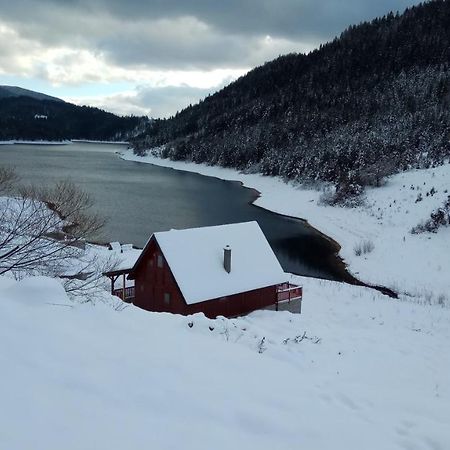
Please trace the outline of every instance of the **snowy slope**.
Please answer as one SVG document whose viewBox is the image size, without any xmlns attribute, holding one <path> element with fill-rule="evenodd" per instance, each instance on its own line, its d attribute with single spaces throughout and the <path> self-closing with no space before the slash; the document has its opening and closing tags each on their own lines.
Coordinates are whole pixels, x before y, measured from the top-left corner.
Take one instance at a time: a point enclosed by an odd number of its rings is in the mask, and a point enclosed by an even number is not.
<svg viewBox="0 0 450 450">
<path fill-rule="evenodd" d="M 0 400 L 0 448 L 9 450 L 196 449 L 307 449 L 311 450 L 386 449 L 446 449 L 450 440 L 450 389 L 448 381 L 450 370 L 450 313 L 449 309 L 393 301 L 371 290 L 311 279 L 296 279 L 305 285 L 304 315 L 260 311 L 243 318 L 210 320 L 201 315 L 188 317 L 145 312 L 131 307 L 118 312 L 98 302 L 95 306 L 70 304 L 57 281 L 44 278 L 26 279 L 19 283 L 0 277 Z"/>
<path fill-rule="evenodd" d="M 335 240 L 342 246 L 340 254 L 348 265 L 351 272 L 364 281 L 390 287 L 397 291 L 424 298 L 431 302 L 445 301 L 450 305 L 450 228 L 444 229 L 435 234 L 410 235 L 411 228 L 427 218 L 432 211 L 441 205 L 450 193 L 450 164 L 433 169 L 408 171 L 391 177 L 385 186 L 368 190 L 366 204 L 358 208 L 349 208 L 325 206 L 318 204 L 322 192 L 285 182 L 279 178 L 262 176 L 258 174 L 243 174 L 231 169 L 163 159 L 153 156 L 138 157 L 129 150 L 122 154 L 123 159 L 145 162 L 229 180 L 239 180 L 246 186 L 257 189 L 262 195 L 254 204 L 279 213 L 299 217 L 307 220 L 310 224 Z M 356 256 L 354 248 L 369 239 L 374 245 L 374 250 L 369 254 Z M 434 196 L 426 196 L 433 186 L 438 191 Z M 421 202 L 415 203 L 419 192 L 424 196 Z"/>
<path fill-rule="evenodd" d="M 14 86 L 0 85 L 0 98 L 17 97 L 23 96 L 32 98 L 38 100 L 46 100 L 65 103 L 62 99 L 54 97 L 38 92 Z"/>
</svg>

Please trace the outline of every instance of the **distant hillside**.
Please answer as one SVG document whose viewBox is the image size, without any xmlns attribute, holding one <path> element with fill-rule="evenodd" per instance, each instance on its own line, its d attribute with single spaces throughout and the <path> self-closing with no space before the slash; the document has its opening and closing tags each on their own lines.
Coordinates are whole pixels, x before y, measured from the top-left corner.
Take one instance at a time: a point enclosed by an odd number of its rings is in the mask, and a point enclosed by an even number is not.
<svg viewBox="0 0 450 450">
<path fill-rule="evenodd" d="M 62 100 L 39 93 L 16 87 L 0 86 L 0 140 L 54 140 L 77 139 L 102 140 L 128 140 L 144 130 L 148 118 L 130 116 L 122 117 L 104 111 L 97 108 L 73 105 Z"/>
<path fill-rule="evenodd" d="M 38 100 L 48 100 L 60 102 L 65 102 L 58 98 L 54 97 L 38 92 L 33 91 L 19 87 L 13 86 L 0 85 L 0 99 L 12 97 L 18 97 L 23 96 L 32 98 Z"/>
<path fill-rule="evenodd" d="M 225 88 L 196 105 L 187 108 L 168 120 L 155 120 L 135 143 L 137 153 L 146 148 L 164 146 L 163 155 L 176 159 L 186 159 L 242 169 L 256 170 L 293 179 L 329 181 L 337 185 L 342 193 L 359 192 L 364 185 L 379 183 L 381 176 L 413 166 L 439 165 L 450 153 L 450 2 L 437 0 L 408 9 L 401 15 L 392 14 L 348 29 L 338 38 L 307 55 L 299 54 L 286 55 L 253 70 Z"/>
</svg>

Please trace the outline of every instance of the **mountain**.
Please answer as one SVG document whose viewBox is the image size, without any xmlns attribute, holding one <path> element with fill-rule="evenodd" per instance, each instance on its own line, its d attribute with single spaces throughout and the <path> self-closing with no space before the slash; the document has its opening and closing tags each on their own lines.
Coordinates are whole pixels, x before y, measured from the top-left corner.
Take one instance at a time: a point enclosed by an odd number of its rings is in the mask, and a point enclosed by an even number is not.
<svg viewBox="0 0 450 450">
<path fill-rule="evenodd" d="M 15 86 L 0 85 L 0 99 L 7 98 L 16 97 L 20 97 L 22 96 L 32 98 L 38 100 L 47 100 L 59 102 L 65 102 L 58 98 L 54 97 L 38 92 L 33 91 Z"/>
<path fill-rule="evenodd" d="M 133 116 L 121 117 L 104 111 L 100 109 L 86 106 L 78 106 L 44 94 L 16 87 L 6 86 L 0 86 L 0 140 L 61 140 L 74 139 L 107 140 L 115 141 L 128 140 L 143 130 L 148 120 L 146 117 L 137 117 Z"/>
<path fill-rule="evenodd" d="M 407 9 L 402 15 L 390 13 L 386 16 L 348 28 L 339 37 L 308 54 L 288 54 L 255 69 L 215 94 L 165 120 L 154 120 L 134 143 L 137 154 L 151 147 L 160 147 L 163 156 L 249 170 L 301 180 L 318 180 L 332 183 L 338 187 L 338 195 L 358 194 L 364 185 L 380 183 L 383 176 L 411 167 L 421 167 L 440 164 L 450 156 L 450 1 L 437 0 Z"/>
</svg>

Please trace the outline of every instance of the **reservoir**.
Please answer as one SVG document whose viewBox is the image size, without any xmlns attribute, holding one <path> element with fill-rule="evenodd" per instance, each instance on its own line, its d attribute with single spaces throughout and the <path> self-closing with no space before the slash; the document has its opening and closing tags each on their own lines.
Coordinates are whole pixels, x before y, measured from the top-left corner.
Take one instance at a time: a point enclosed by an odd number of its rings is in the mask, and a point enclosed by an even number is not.
<svg viewBox="0 0 450 450">
<path fill-rule="evenodd" d="M 127 147 L 122 145 L 74 143 L 69 145 L 0 145 L 0 165 L 14 167 L 24 184 L 50 185 L 60 179 L 70 179 L 80 187 L 90 193 L 95 203 L 94 209 L 108 220 L 101 238 L 103 242 L 118 241 L 142 247 L 153 232 L 168 230 L 172 228 L 187 228 L 256 220 L 262 229 L 285 271 L 302 275 L 344 281 L 348 276 L 336 254 L 336 245 L 300 220 L 278 215 L 252 205 L 256 197 L 255 191 L 242 187 L 240 183 L 221 180 L 196 174 L 136 162 L 124 161 L 115 153 Z"/>
</svg>

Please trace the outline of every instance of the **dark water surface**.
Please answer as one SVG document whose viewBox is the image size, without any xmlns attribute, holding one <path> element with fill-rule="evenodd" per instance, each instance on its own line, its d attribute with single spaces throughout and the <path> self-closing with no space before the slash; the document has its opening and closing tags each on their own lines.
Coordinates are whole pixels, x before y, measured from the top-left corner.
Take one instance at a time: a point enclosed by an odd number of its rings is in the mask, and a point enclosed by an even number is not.
<svg viewBox="0 0 450 450">
<path fill-rule="evenodd" d="M 336 256 L 334 244 L 299 220 L 277 215 L 249 204 L 256 198 L 253 190 L 244 188 L 237 182 L 222 181 L 218 179 L 151 165 L 121 160 L 114 152 L 125 149 L 124 145 L 90 144 L 75 143 L 67 146 L 27 145 L 0 145 L 0 165 L 14 166 L 23 183 L 49 184 L 60 179 L 69 178 L 92 195 L 95 201 L 95 208 L 108 219 L 103 237 L 105 241 L 120 241 L 142 247 L 153 232 L 177 228 L 185 228 L 256 220 L 264 232 L 284 269 L 298 274 L 343 281 L 347 276 Z"/>
</svg>

